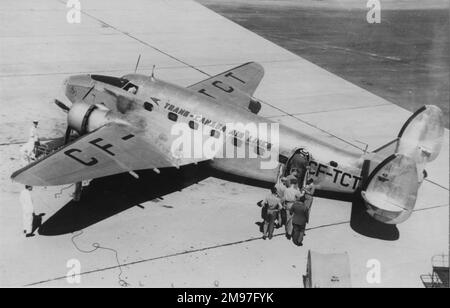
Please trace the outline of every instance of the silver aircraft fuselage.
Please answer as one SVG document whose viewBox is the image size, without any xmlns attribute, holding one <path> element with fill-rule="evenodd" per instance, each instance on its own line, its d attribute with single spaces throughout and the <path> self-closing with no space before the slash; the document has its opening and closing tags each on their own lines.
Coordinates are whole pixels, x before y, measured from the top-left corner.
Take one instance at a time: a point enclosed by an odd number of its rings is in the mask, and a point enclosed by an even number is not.
<svg viewBox="0 0 450 308">
<path fill-rule="evenodd" d="M 185 122 L 194 121 L 219 129 L 229 123 L 276 123 L 266 118 L 259 116 L 248 111 L 239 106 L 228 103 L 219 103 L 198 92 L 140 74 L 131 74 L 121 77 L 138 87 L 137 93 L 133 95 L 132 102 L 128 99 L 122 100 L 117 98 L 124 94 L 124 90 L 120 86 L 96 80 L 89 75 L 77 75 L 65 80 L 66 96 L 74 103 L 81 100 L 90 104 L 102 104 L 127 120 L 145 126 L 147 130 L 155 129 L 164 130 L 163 134 L 170 135 L 174 121 L 169 119 L 169 113 L 174 113 L 178 115 L 176 122 Z M 352 193 L 360 186 L 363 157 L 363 152 L 356 148 L 344 149 L 326 142 L 316 137 L 279 124 L 279 161 L 283 164 L 291 157 L 296 149 L 305 148 L 311 155 L 309 175 L 314 179 L 317 189 L 325 191 L 344 193 Z M 261 169 L 261 161 L 266 160 L 260 156 L 251 159 L 241 158 L 215 158 L 210 161 L 211 167 L 226 173 L 260 181 L 275 183 L 279 175 L 279 167 L 268 169 Z"/>
</svg>

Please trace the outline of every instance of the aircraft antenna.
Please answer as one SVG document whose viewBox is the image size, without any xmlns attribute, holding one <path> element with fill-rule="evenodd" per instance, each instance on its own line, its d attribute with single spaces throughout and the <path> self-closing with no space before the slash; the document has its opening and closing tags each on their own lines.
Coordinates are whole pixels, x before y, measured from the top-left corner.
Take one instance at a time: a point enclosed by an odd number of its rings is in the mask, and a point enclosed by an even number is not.
<svg viewBox="0 0 450 308">
<path fill-rule="evenodd" d="M 134 72 L 136 73 L 140 60 L 141 56 L 141 54 L 139 54 L 137 62 L 135 68 Z"/>
<path fill-rule="evenodd" d="M 364 152 L 364 154 L 366 154 L 369 146 L 367 143 L 360 141 L 355 139 L 354 141 L 359 143 L 365 145 Z"/>
<path fill-rule="evenodd" d="M 155 65 L 153 65 L 151 76 L 151 80 L 154 81 L 155 80 L 154 75 Z"/>
</svg>

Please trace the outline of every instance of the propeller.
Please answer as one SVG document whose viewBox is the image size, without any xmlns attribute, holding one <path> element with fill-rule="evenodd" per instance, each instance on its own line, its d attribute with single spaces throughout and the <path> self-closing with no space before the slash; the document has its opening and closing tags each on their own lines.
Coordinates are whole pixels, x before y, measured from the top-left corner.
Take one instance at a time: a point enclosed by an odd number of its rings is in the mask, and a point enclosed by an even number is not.
<svg viewBox="0 0 450 308">
<path fill-rule="evenodd" d="M 75 185 L 75 189 L 73 195 L 73 200 L 77 202 L 80 201 L 81 197 L 82 187 L 82 182 L 76 182 Z M 66 145 L 71 141 L 72 129 L 68 124 L 65 132 L 63 144 Z M 67 113 L 72 109 L 65 104 L 57 99 L 55 99 L 54 102 L 63 112 Z M 82 102 L 95 86 L 95 84 L 85 95 L 82 99 Z"/>
<path fill-rule="evenodd" d="M 67 113 L 70 111 L 70 107 L 69 107 L 62 102 L 57 99 L 54 99 L 54 103 L 64 112 Z M 70 138 L 72 130 L 69 125 L 67 127 L 64 138 L 64 145 L 66 145 L 70 140 Z"/>
<path fill-rule="evenodd" d="M 69 112 L 70 108 L 71 107 L 69 107 L 62 102 L 57 99 L 56 100 L 55 98 L 54 103 L 66 113 Z"/>
<path fill-rule="evenodd" d="M 65 146 L 68 142 L 69 143 L 72 130 L 69 126 L 68 126 L 65 133 L 64 140 L 64 144 Z"/>
</svg>

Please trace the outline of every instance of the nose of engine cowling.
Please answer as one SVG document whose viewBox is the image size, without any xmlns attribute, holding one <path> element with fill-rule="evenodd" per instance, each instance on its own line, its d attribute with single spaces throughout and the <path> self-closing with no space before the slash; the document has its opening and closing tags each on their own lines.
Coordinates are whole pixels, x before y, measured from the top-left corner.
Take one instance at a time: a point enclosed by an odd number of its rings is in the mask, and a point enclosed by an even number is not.
<svg viewBox="0 0 450 308">
<path fill-rule="evenodd" d="M 81 100 L 86 94 L 93 85 L 93 81 L 90 75 L 86 74 L 81 75 L 76 75 L 68 77 L 64 82 L 65 92 L 66 97 L 73 103 Z"/>
</svg>

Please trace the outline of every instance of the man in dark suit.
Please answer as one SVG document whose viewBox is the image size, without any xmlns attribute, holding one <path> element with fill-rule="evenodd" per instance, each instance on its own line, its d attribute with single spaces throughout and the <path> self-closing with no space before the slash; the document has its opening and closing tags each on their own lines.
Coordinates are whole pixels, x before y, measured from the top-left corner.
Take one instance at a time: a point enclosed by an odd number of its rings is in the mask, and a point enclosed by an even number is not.
<svg viewBox="0 0 450 308">
<path fill-rule="evenodd" d="M 275 187 L 271 187 L 271 192 L 264 201 L 264 203 L 267 208 L 267 213 L 265 217 L 265 221 L 263 227 L 263 233 L 264 233 L 263 237 L 264 241 L 268 236 L 269 240 L 273 238 L 274 225 L 274 221 L 277 216 L 280 209 L 282 208 L 281 201 L 277 194 L 277 190 Z"/>
<path fill-rule="evenodd" d="M 306 224 L 308 220 L 308 209 L 305 204 L 305 197 L 301 196 L 297 201 L 295 201 L 291 208 L 291 213 L 293 214 L 292 221 L 293 229 L 292 236 L 292 240 L 295 245 L 299 246 L 303 246 L 303 240 Z"/>
</svg>

